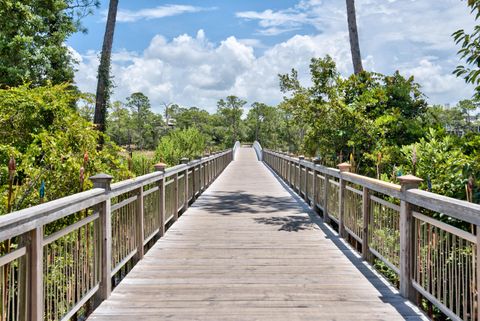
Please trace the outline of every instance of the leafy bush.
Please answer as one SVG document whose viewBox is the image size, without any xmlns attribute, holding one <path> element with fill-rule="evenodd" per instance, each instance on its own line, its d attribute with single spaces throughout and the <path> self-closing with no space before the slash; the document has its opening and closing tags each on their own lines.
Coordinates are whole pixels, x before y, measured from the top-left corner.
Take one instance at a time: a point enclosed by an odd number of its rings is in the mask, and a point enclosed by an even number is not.
<svg viewBox="0 0 480 321">
<path fill-rule="evenodd" d="M 202 156 L 206 148 L 206 138 L 197 128 L 193 127 L 186 129 L 172 131 L 167 135 L 162 138 L 156 150 L 156 160 L 163 162 L 171 166 L 179 164 L 181 158 L 186 157 L 192 159 L 198 156 Z"/>
<path fill-rule="evenodd" d="M 475 175 L 477 165 L 474 159 L 463 152 L 461 146 L 462 139 L 453 136 L 445 135 L 430 128 L 429 133 L 417 143 L 402 148 L 404 166 L 401 166 L 404 173 L 413 173 L 424 180 L 424 189 L 429 189 L 433 192 L 443 195 L 460 199 L 466 199 L 465 190 L 465 185 L 470 175 Z M 412 161 L 413 149 L 415 148 L 416 159 L 415 166 Z"/>
<path fill-rule="evenodd" d="M 72 106 L 79 97 L 78 93 L 69 89 L 68 85 L 45 86 L 31 89 L 26 85 L 0 91 L 0 213 L 7 213 L 9 184 L 8 165 L 9 159 L 13 156 L 16 160 L 16 170 L 13 183 L 13 195 L 11 199 L 11 210 L 16 210 L 68 195 L 92 187 L 88 177 L 102 172 L 112 175 L 116 179 L 123 179 L 131 176 L 126 164 L 126 160 L 118 155 L 120 149 L 106 137 L 104 149 L 97 152 L 97 143 L 100 133 L 94 129 L 92 124 L 80 116 Z M 42 201 L 38 193 L 43 184 L 45 188 L 45 195 Z M 84 182 L 80 180 L 80 168 L 84 166 Z"/>
<path fill-rule="evenodd" d="M 154 152 L 134 152 L 132 156 L 132 158 L 131 171 L 137 176 L 145 175 L 146 174 L 151 173 L 154 169 L 155 159 L 153 153 Z"/>
</svg>

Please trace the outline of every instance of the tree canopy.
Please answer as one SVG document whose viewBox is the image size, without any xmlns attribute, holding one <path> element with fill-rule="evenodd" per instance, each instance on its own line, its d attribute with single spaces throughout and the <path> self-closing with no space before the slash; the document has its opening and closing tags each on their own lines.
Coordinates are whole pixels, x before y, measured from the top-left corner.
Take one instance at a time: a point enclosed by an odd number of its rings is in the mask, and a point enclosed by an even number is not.
<svg viewBox="0 0 480 321">
<path fill-rule="evenodd" d="M 80 19 L 91 12 L 89 11 L 100 3 L 96 0 L 53 0 L 49 1 L 33 0 L 16 1 L 12 0 L 1 0 L 0 5 L 0 60 L 0 87 L 16 86 L 28 83 L 33 86 L 44 85 L 48 83 L 59 84 L 67 82 L 72 83 L 74 74 L 74 59 L 65 43 L 67 38 L 75 32 L 84 30 L 80 23 Z"/>
</svg>

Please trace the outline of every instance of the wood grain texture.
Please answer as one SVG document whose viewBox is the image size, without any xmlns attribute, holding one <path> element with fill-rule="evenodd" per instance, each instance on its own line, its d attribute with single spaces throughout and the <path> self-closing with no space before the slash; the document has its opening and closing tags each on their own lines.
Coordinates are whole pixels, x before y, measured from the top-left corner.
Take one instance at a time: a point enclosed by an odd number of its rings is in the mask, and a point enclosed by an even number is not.
<svg viewBox="0 0 480 321">
<path fill-rule="evenodd" d="M 412 304 L 404 299 L 364 262 L 297 196 L 290 192 L 287 186 L 281 183 L 263 163 L 258 162 L 253 148 L 240 148 L 234 161 L 227 168 L 151 249 L 104 302 L 94 312 L 88 320 L 336 320 L 417 320 L 426 319 Z"/>
</svg>

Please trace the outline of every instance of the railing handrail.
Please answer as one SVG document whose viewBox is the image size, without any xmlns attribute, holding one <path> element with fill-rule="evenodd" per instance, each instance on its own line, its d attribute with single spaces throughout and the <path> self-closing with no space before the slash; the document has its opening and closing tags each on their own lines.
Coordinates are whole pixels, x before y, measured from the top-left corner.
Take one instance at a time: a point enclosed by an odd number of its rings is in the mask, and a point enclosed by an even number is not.
<svg viewBox="0 0 480 321">
<path fill-rule="evenodd" d="M 471 224 L 480 225 L 480 205 L 473 203 L 434 193 L 418 189 L 410 189 L 402 193 L 400 185 L 365 176 L 347 172 L 342 173 L 337 169 L 319 165 L 307 160 L 304 160 L 281 153 L 268 150 L 264 150 L 264 152 L 272 154 L 283 159 L 297 163 L 305 167 L 335 178 L 341 178 L 348 182 L 366 187 L 372 190 L 398 199 L 407 201 L 412 204 L 420 206 L 430 210 L 442 213 Z"/>
<path fill-rule="evenodd" d="M 253 143 L 253 147 L 256 153 L 257 157 L 257 158 L 259 161 L 263 161 L 263 149 L 261 145 L 258 141 L 256 141 Z"/>
<path fill-rule="evenodd" d="M 241 143 L 238 141 L 236 141 L 233 147 L 233 160 L 236 160 L 236 156 L 239 148 L 241 148 Z"/>
<path fill-rule="evenodd" d="M 87 191 L 77 193 L 28 208 L 24 209 L 0 216 L 0 242 L 10 238 L 27 232 L 38 226 L 42 226 L 77 212 L 93 206 L 104 201 L 108 198 L 114 197 L 127 192 L 132 191 L 141 187 L 172 176 L 187 169 L 190 169 L 231 152 L 231 150 L 227 150 L 200 159 L 191 161 L 187 164 L 183 164 L 168 168 L 163 172 L 153 172 L 148 174 L 118 182 L 111 185 L 111 190 L 107 192 L 102 188 L 94 188 Z"/>
<path fill-rule="evenodd" d="M 338 229 L 339 236 L 354 242 L 353 249 L 361 253 L 363 259 L 369 261 L 379 260 L 398 276 L 400 295 L 416 303 L 420 295 L 453 320 L 480 320 L 480 314 L 478 290 L 480 286 L 480 205 L 418 189 L 422 179 L 411 175 L 399 176 L 400 185 L 350 173 L 351 165 L 346 162 L 338 165 L 340 170 L 326 167 L 310 162 L 302 157 L 293 157 L 273 151 L 265 151 L 264 156 L 265 162 L 297 193 L 316 211 L 322 214 L 325 223 L 334 222 L 333 227 Z M 454 219 L 462 221 L 463 228 L 458 227 Z"/>
<path fill-rule="evenodd" d="M 103 188 L 94 188 L 93 189 L 71 195 L 42 204 L 27 208 L 0 216 L 0 242 L 33 229 L 37 226 L 47 224 L 58 219 L 69 215 L 83 209 L 101 202 L 108 198 Z M 86 204 L 83 206 L 77 206 L 77 204 Z"/>
</svg>

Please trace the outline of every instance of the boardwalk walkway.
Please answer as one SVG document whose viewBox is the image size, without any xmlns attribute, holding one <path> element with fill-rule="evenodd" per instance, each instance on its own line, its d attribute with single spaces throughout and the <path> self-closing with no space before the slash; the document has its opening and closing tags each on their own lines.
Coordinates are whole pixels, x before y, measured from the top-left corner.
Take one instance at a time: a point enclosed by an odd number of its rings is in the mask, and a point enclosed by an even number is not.
<svg viewBox="0 0 480 321">
<path fill-rule="evenodd" d="M 153 247 L 112 293 L 91 316 L 91 320 L 141 321 L 146 320 L 386 320 L 415 320 L 423 318 L 417 309 L 403 299 L 374 272 L 334 233 L 273 175 L 267 167 L 257 160 L 253 149 L 241 148 L 238 157 Z"/>
</svg>

